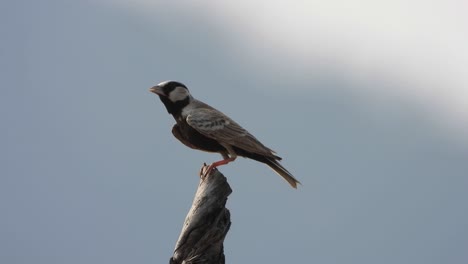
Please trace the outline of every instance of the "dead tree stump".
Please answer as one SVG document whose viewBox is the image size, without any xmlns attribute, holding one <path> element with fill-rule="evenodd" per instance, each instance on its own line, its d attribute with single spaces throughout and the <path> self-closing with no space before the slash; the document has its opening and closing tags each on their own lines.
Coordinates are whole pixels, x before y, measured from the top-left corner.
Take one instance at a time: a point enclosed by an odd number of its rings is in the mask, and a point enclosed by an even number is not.
<svg viewBox="0 0 468 264">
<path fill-rule="evenodd" d="M 226 178 L 218 170 L 214 170 L 211 174 L 201 179 L 190 210 L 187 215 L 174 251 L 170 264 L 183 264 L 195 263 L 218 264 L 225 264 L 225 259 L 223 247 L 223 242 L 231 224 L 229 210 L 225 208 L 227 198 L 232 192 Z M 203 166 L 201 172 L 203 172 L 206 166 Z"/>
</svg>

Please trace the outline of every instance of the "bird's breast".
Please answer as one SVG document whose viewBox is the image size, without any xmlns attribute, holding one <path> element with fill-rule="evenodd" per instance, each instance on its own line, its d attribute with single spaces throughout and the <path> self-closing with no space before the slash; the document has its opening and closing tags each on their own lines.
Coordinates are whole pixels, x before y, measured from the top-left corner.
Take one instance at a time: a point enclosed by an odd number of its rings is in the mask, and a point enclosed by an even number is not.
<svg viewBox="0 0 468 264">
<path fill-rule="evenodd" d="M 173 128 L 173 133 L 175 137 L 185 145 L 190 147 L 194 149 L 211 152 L 223 152 L 227 150 L 222 146 L 215 140 L 207 137 L 203 135 L 193 128 L 183 119 L 181 121 L 178 117 L 177 123 Z"/>
</svg>

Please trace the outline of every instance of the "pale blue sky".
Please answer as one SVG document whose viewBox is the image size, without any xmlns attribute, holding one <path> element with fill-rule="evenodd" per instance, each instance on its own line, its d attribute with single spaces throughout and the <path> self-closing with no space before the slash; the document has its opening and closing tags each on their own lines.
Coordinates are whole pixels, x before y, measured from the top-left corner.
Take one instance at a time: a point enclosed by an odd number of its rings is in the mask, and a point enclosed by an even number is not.
<svg viewBox="0 0 468 264">
<path fill-rule="evenodd" d="M 461 133 L 465 119 L 434 103 L 433 98 L 439 98 L 448 105 L 460 105 L 450 88 L 428 93 L 432 99 L 424 102 L 423 90 L 408 85 L 420 82 L 417 72 L 392 78 L 394 72 L 379 68 L 385 57 L 373 56 L 384 52 L 369 51 L 367 63 L 359 62 L 360 79 L 345 69 L 355 68 L 349 61 L 314 55 L 319 47 L 300 45 L 306 53 L 296 53 L 269 36 L 274 30 L 243 33 L 248 20 L 238 16 L 236 9 L 227 18 L 218 5 L 213 11 L 162 4 L 151 6 L 85 1 L 6 1 L 0 4 L 1 53 L 0 70 L 2 78 L 0 149 L 0 263 L 72 264 L 77 263 L 167 263 L 196 189 L 201 163 L 215 161 L 219 156 L 188 149 L 177 141 L 170 132 L 173 121 L 157 98 L 147 89 L 162 80 L 175 79 L 188 85 L 193 95 L 227 113 L 284 158 L 283 164 L 304 184 L 296 191 L 264 165 L 243 158 L 221 169 L 234 191 L 228 202 L 233 224 L 224 244 L 228 263 L 365 263 L 411 264 L 464 263 L 468 260 L 468 146 L 465 133 Z M 441 82 L 460 68 L 445 69 L 436 80 Z M 337 41 L 329 46 L 345 49 L 349 43 Z M 314 28 L 326 31 L 327 25 L 315 24 Z M 388 63 L 386 67 L 401 69 L 400 64 Z M 294 25 L 288 19 L 282 31 Z M 453 79 L 447 79 L 448 86 L 456 86 Z M 466 50 L 459 50 L 460 57 L 465 58 Z M 376 77 L 371 66 L 379 73 Z"/>
</svg>

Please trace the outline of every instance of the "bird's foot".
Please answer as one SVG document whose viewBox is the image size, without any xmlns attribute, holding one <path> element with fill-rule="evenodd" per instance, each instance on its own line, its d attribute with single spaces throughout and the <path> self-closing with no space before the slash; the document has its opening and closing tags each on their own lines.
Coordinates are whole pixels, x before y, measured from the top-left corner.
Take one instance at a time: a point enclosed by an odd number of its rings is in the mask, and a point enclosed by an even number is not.
<svg viewBox="0 0 468 264">
<path fill-rule="evenodd" d="M 203 164 L 205 165 L 201 168 L 200 173 L 204 174 L 199 176 L 203 179 L 209 175 L 215 170 L 217 170 L 217 167 L 223 165 L 224 165 L 235 160 L 236 158 L 237 157 L 233 157 L 225 159 L 215 162 L 214 162 L 206 168 L 206 163 Z"/>
<path fill-rule="evenodd" d="M 208 165 L 205 163 L 204 163 L 199 172 L 199 175 L 202 180 L 203 180 L 213 172 L 216 168 L 216 167 L 212 165 L 214 164 Z"/>
<path fill-rule="evenodd" d="M 227 164 L 230 162 L 234 161 L 236 158 L 237 157 L 233 157 L 225 159 L 224 159 L 213 163 L 207 167 L 207 165 L 205 162 L 202 168 L 200 170 L 199 174 L 202 179 L 206 178 L 209 175 L 215 170 L 217 170 L 217 167 L 223 165 Z"/>
<path fill-rule="evenodd" d="M 205 172 L 207 168 L 207 164 L 205 163 L 203 163 L 203 165 L 200 169 L 198 174 L 200 178 L 202 178 L 204 174 L 204 172 Z"/>
<path fill-rule="evenodd" d="M 212 164 L 210 165 L 206 168 L 206 169 L 204 173 L 203 178 L 204 179 L 208 176 L 210 175 L 217 170 L 216 166 Z"/>
</svg>

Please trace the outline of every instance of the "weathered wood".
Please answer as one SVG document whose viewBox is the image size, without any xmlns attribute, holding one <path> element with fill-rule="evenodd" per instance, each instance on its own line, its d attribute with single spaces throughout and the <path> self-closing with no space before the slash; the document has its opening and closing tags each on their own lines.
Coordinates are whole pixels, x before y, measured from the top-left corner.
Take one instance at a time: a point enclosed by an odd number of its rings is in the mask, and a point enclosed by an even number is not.
<svg viewBox="0 0 468 264">
<path fill-rule="evenodd" d="M 180 235 L 175 248 L 173 256 L 170 260 L 170 264 L 183 264 L 195 263 L 218 264 L 224 264 L 225 260 L 223 248 L 223 241 L 231 225 L 229 210 L 225 208 L 227 198 L 232 191 L 226 179 L 218 170 L 214 170 L 211 174 L 201 179 L 190 210 L 187 215 Z M 202 173 L 206 167 L 204 166 L 201 171 Z"/>
</svg>

